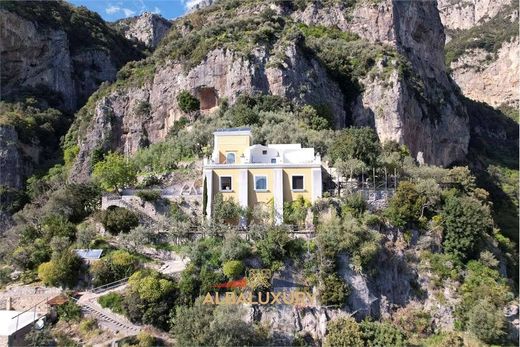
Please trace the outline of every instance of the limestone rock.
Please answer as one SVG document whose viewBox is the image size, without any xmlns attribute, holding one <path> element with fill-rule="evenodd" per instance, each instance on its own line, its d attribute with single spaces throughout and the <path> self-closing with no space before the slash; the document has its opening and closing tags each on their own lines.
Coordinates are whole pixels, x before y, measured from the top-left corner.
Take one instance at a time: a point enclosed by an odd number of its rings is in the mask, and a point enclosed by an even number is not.
<svg viewBox="0 0 520 347">
<path fill-rule="evenodd" d="M 157 47 L 162 38 L 166 35 L 172 24 L 171 22 L 159 15 L 149 12 L 145 12 L 139 16 L 134 17 L 121 20 L 115 23 L 115 26 L 124 33 L 125 37 L 131 40 L 136 40 L 153 49 Z"/>
</svg>

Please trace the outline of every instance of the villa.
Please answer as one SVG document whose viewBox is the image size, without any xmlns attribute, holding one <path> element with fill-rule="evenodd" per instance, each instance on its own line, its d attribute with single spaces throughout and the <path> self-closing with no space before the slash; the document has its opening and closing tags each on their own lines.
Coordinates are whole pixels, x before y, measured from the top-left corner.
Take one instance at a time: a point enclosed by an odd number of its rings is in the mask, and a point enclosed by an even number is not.
<svg viewBox="0 0 520 347">
<path fill-rule="evenodd" d="M 274 207 L 274 221 L 278 224 L 283 223 L 283 209 L 284 203 L 293 201 L 301 196 L 312 203 L 322 196 L 322 167 L 320 155 L 315 153 L 314 148 L 302 148 L 301 144 L 270 144 L 266 145 L 252 144 L 252 137 L 250 128 L 218 129 L 214 134 L 214 149 L 211 157 L 204 160 L 203 174 L 206 183 L 207 199 L 206 216 L 211 218 L 213 208 L 212 203 L 216 194 L 221 193 L 224 199 L 232 199 L 244 208 L 265 205 Z"/>
</svg>

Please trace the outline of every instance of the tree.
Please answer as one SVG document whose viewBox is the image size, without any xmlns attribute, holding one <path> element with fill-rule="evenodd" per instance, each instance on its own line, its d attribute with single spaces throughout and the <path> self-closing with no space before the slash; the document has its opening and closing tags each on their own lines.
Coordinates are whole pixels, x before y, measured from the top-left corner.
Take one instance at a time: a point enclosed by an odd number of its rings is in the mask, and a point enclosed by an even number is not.
<svg viewBox="0 0 520 347">
<path fill-rule="evenodd" d="M 365 345 L 363 338 L 363 333 L 358 323 L 351 317 L 343 317 L 330 321 L 327 326 L 328 332 L 323 343 L 325 347 L 364 347 Z"/>
<path fill-rule="evenodd" d="M 185 90 L 182 90 L 177 96 L 177 102 L 179 107 L 182 111 L 186 113 L 190 113 L 196 111 L 200 109 L 200 101 L 196 98 L 190 94 L 191 93 Z"/>
<path fill-rule="evenodd" d="M 136 183 L 137 177 L 137 170 L 133 163 L 125 159 L 123 155 L 115 153 L 108 153 L 103 160 L 94 165 L 93 176 L 96 180 L 98 180 L 102 188 L 108 191 L 117 191 L 122 188 L 130 186 Z"/>
<path fill-rule="evenodd" d="M 109 208 L 101 213 L 101 222 L 106 230 L 113 235 L 117 235 L 121 233 L 127 233 L 133 228 L 137 227 L 139 224 L 139 217 L 133 212 L 127 209 L 115 206 Z"/>
<path fill-rule="evenodd" d="M 150 244 L 152 241 L 154 236 L 153 231 L 146 227 L 141 225 L 134 228 L 128 233 L 120 234 L 120 238 L 123 248 L 124 248 L 130 251 L 135 252 L 144 245 Z"/>
<path fill-rule="evenodd" d="M 94 286 L 99 286 L 105 284 L 110 283 L 129 276 L 139 268 L 139 262 L 137 258 L 124 250 L 118 250 L 112 252 L 91 265 L 90 269 L 93 279 Z"/>
<path fill-rule="evenodd" d="M 230 279 L 236 279 L 241 275 L 243 274 L 245 268 L 243 262 L 239 260 L 230 260 L 223 264 L 223 273 Z"/>
<path fill-rule="evenodd" d="M 82 262 L 80 258 L 73 252 L 69 251 L 65 251 L 62 255 L 49 261 L 50 262 L 42 263 L 38 268 L 38 276 L 45 285 L 54 286 L 71 287 L 76 283 Z"/>
<path fill-rule="evenodd" d="M 225 235 L 222 247 L 220 259 L 223 262 L 230 260 L 242 260 L 248 256 L 251 252 L 251 247 L 248 241 L 245 240 L 236 233 L 230 232 Z"/>
<path fill-rule="evenodd" d="M 402 228 L 409 224 L 418 223 L 422 213 L 422 208 L 426 203 L 426 199 L 418 193 L 416 187 L 413 183 L 405 181 L 400 184 L 397 189 L 394 196 L 391 199 L 385 213 L 388 218 L 394 226 Z"/>
<path fill-rule="evenodd" d="M 215 195 L 213 206 L 213 219 L 218 223 L 234 223 L 238 222 L 238 220 L 245 212 L 232 198 L 224 200 L 224 199 L 221 193 Z"/>
<path fill-rule="evenodd" d="M 173 307 L 177 295 L 175 283 L 172 280 L 165 278 L 158 272 L 149 270 L 142 270 L 134 273 L 130 278 L 128 282 L 128 292 L 123 301 L 123 307 L 130 320 L 135 323 L 150 324 L 155 326 L 160 329 L 167 330 L 169 326 L 168 321 L 169 314 Z"/>
<path fill-rule="evenodd" d="M 472 259 L 477 253 L 477 245 L 486 233 L 492 232 L 492 219 L 489 207 L 482 205 L 477 199 L 470 197 L 448 197 L 441 213 L 442 221 L 445 232 L 443 242 L 444 251 L 451 254 L 462 260 Z"/>
<path fill-rule="evenodd" d="M 344 161 L 351 159 L 357 159 L 363 161 L 368 166 L 375 166 L 377 158 L 380 154 L 381 148 L 377 135 L 372 128 L 365 127 L 360 128 L 349 128 L 342 131 L 333 141 L 329 149 L 329 154 L 332 160 L 335 161 L 340 159 Z"/>
<path fill-rule="evenodd" d="M 286 229 L 282 227 L 270 227 L 262 238 L 256 242 L 256 246 L 257 252 L 261 259 L 263 263 L 267 266 L 272 266 L 275 261 L 283 260 L 285 256 L 288 252 L 288 247 L 290 240 Z"/>
</svg>

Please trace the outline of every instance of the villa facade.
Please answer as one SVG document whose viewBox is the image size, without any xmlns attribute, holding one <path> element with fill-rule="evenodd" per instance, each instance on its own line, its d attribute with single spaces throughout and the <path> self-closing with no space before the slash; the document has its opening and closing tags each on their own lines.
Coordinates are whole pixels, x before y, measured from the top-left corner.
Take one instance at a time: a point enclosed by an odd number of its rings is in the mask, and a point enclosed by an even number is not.
<svg viewBox="0 0 520 347">
<path fill-rule="evenodd" d="M 262 205 L 272 206 L 275 220 L 278 224 L 283 222 L 283 209 L 284 203 L 293 201 L 301 196 L 308 201 L 313 202 L 322 196 L 322 167 L 320 155 L 315 153 L 313 148 L 302 148 L 301 144 L 271 144 L 265 145 L 253 144 L 250 128 L 233 128 L 231 129 L 220 129 L 214 132 L 214 149 L 211 157 L 204 160 L 203 172 L 207 191 L 207 217 L 211 218 L 215 194 L 221 193 L 224 199 L 232 199 L 244 208 Z"/>
</svg>

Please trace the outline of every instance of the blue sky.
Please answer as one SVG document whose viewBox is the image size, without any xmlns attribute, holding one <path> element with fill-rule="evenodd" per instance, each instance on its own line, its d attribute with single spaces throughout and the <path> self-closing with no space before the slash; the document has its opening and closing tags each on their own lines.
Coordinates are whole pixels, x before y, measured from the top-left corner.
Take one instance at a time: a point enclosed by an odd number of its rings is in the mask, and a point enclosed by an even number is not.
<svg viewBox="0 0 520 347">
<path fill-rule="evenodd" d="M 98 13 L 107 21 L 113 21 L 124 18 L 138 15 L 145 11 L 158 13 L 168 19 L 173 19 L 185 13 L 188 8 L 200 1 L 201 0 L 67 0 L 71 3 L 77 6 L 82 5 Z"/>
</svg>

